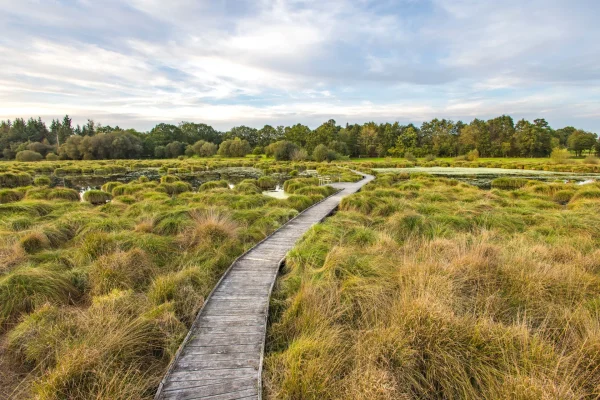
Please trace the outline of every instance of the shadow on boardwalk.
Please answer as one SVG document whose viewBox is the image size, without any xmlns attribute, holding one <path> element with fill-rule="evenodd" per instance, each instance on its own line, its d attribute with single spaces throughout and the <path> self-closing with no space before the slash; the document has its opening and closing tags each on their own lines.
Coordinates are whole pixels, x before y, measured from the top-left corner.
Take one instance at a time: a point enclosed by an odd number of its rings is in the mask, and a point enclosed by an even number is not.
<svg viewBox="0 0 600 400">
<path fill-rule="evenodd" d="M 263 241 L 235 261 L 216 286 L 204 305 L 161 384 L 155 398 L 157 400 L 176 400 L 209 399 L 214 400 L 257 399 L 261 397 L 261 373 L 270 294 L 282 261 L 287 253 L 312 225 L 320 222 L 334 211 L 343 197 L 356 192 L 365 184 L 372 180 L 373 176 L 365 175 L 361 181 L 353 183 L 335 183 L 330 185 L 342 190 L 301 213 Z"/>
</svg>

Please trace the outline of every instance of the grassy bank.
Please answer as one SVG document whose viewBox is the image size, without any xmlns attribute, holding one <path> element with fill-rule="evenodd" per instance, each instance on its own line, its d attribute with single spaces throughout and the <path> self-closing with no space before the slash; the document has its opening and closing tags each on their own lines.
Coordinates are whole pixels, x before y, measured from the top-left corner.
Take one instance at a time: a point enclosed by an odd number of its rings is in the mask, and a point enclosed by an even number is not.
<svg viewBox="0 0 600 400">
<path fill-rule="evenodd" d="M 272 300 L 265 364 L 264 385 L 267 398 L 322 399 L 556 399 L 597 398 L 600 394 L 600 328 L 600 187 L 596 184 L 581 186 L 569 184 L 498 180 L 491 191 L 484 191 L 453 180 L 419 175 L 381 175 L 359 193 L 344 199 L 339 212 L 324 223 L 314 227 L 288 257 L 283 277 L 278 280 Z"/>
<path fill-rule="evenodd" d="M 237 256 L 305 208 L 332 193 L 333 188 L 315 186 L 315 179 L 295 179 L 287 184 L 293 193 L 288 199 L 280 200 L 262 195 L 259 180 L 244 180 L 231 189 L 223 182 L 202 187 L 197 193 L 175 175 L 166 175 L 159 181 L 150 181 L 144 177 L 129 183 L 108 182 L 99 190 L 87 191 L 82 201 L 73 189 L 47 187 L 48 181 L 40 182 L 37 188 L 28 180 L 4 191 L 0 210 L 0 398 L 39 399 L 132 399 L 151 398 L 171 359 L 207 295 L 223 272 Z"/>
</svg>

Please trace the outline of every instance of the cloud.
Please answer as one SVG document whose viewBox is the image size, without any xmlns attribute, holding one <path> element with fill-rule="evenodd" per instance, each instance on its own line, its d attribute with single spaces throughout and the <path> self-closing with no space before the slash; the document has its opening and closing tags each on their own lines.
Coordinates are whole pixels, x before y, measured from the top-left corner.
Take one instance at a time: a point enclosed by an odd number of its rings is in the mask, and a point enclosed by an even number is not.
<svg viewBox="0 0 600 400">
<path fill-rule="evenodd" d="M 5 56 L 0 74 L 0 118 L 37 116 L 56 117 L 69 112 L 79 124 L 89 118 L 146 129 L 157 122 L 187 120 L 209 122 L 225 130 L 235 124 L 305 123 L 313 126 L 333 116 L 339 123 L 372 120 L 399 120 L 416 122 L 435 117 L 464 119 L 510 113 L 517 117 L 545 117 L 555 124 L 571 124 L 598 131 L 600 118 L 593 104 L 599 100 L 600 62 L 600 28 L 593 18 L 600 10 L 600 4 L 593 0 L 533 0 L 529 2 L 481 0 L 410 0 L 388 1 L 362 0 L 272 0 L 175 1 L 144 0 L 92 2 L 88 0 L 20 1 L 1 0 L 3 30 L 0 49 Z"/>
</svg>

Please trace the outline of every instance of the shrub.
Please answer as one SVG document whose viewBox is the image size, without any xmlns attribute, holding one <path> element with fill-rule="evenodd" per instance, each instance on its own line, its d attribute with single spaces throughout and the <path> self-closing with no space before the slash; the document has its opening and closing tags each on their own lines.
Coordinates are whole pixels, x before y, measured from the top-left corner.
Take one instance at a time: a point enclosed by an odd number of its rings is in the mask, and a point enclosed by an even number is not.
<svg viewBox="0 0 600 400">
<path fill-rule="evenodd" d="M 586 164 L 590 164 L 595 165 L 600 163 L 600 161 L 597 157 L 592 155 L 589 155 L 582 161 Z"/>
<path fill-rule="evenodd" d="M 406 152 L 404 155 L 404 158 L 408 161 L 412 162 L 416 162 L 417 160 L 415 156 L 410 152 Z"/>
<path fill-rule="evenodd" d="M 470 151 L 466 154 L 465 159 L 468 161 L 477 161 L 479 158 L 479 151 L 476 149 Z"/>
<path fill-rule="evenodd" d="M 39 176 L 34 179 L 34 185 L 39 186 L 49 186 L 51 183 L 51 179 L 47 176 Z"/>
<path fill-rule="evenodd" d="M 322 144 L 318 144 L 313 151 L 312 156 L 315 161 L 320 162 L 325 161 L 327 158 L 328 153 L 329 149 L 324 145 Z"/>
<path fill-rule="evenodd" d="M 433 154 L 429 154 L 425 156 L 425 161 L 430 162 L 434 161 L 436 158 Z"/>
<path fill-rule="evenodd" d="M 34 151 L 29 150 L 25 150 L 17 153 L 15 157 L 17 161 L 22 162 L 33 162 L 40 161 L 44 158 L 41 154 Z"/>
<path fill-rule="evenodd" d="M 111 194 L 104 192 L 100 190 L 87 190 L 83 195 L 83 200 L 90 203 L 94 205 L 106 204 L 107 202 L 111 200 L 112 196 Z"/>
<path fill-rule="evenodd" d="M 562 149 L 557 147 L 553 149 L 550 156 L 552 161 L 557 164 L 563 164 L 567 162 L 570 158 L 570 152 L 566 149 Z"/>
<path fill-rule="evenodd" d="M 59 156 L 54 153 L 48 153 L 46 156 L 46 160 L 49 161 L 57 161 L 59 160 Z"/>
<path fill-rule="evenodd" d="M 231 140 L 226 140 L 221 143 L 219 147 L 218 154 L 223 157 L 244 157 L 252 151 L 249 144 L 247 140 L 242 140 L 236 137 L 235 139 Z"/>
</svg>

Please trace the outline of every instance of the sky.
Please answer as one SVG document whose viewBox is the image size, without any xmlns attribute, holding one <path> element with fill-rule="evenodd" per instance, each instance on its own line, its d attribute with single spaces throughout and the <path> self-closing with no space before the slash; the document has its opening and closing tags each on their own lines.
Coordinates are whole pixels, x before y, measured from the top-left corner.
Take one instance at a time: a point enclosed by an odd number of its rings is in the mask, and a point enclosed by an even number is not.
<svg viewBox="0 0 600 400">
<path fill-rule="evenodd" d="M 0 120 L 41 116 L 45 121 L 68 114 L 81 125 L 89 118 L 106 125 L 149 130 L 158 122 L 177 123 L 181 121 L 203 122 L 223 131 L 240 124 L 256 127 L 302 123 L 314 128 L 333 117 L 338 124 L 393 121 L 418 123 L 435 118 L 469 121 L 507 114 L 516 119 L 545 118 L 555 128 L 571 125 L 600 134 L 600 1 L 596 0 L 279 0 L 0 0 L 0 55 Z"/>
</svg>

